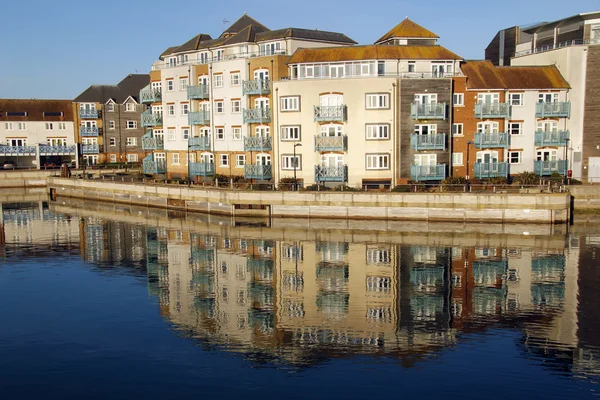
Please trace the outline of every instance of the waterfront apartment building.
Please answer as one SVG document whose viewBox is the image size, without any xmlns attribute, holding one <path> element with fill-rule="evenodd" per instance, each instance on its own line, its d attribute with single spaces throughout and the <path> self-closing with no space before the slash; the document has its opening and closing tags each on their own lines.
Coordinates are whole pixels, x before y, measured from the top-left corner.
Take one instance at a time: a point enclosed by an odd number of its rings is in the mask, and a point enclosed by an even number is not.
<svg viewBox="0 0 600 400">
<path fill-rule="evenodd" d="M 600 112 L 597 99 L 600 92 L 600 12 L 596 11 L 576 15 L 552 22 L 546 22 L 527 27 L 515 27 L 500 31 L 492 41 L 486 50 L 486 58 L 493 62 L 516 66 L 539 65 L 555 65 L 569 83 L 570 87 L 567 95 L 572 107 L 569 123 L 570 139 L 567 152 L 569 161 L 568 169 L 573 170 L 573 177 L 590 182 L 600 182 Z"/>
<path fill-rule="evenodd" d="M 72 106 L 75 117 L 76 135 L 77 141 L 81 146 L 82 161 L 87 165 L 94 165 L 100 163 L 120 163 L 124 162 L 135 163 L 140 162 L 145 154 L 142 148 L 142 137 L 144 133 L 142 126 L 141 115 L 145 108 L 138 100 L 138 95 L 141 89 L 149 83 L 149 75 L 143 74 L 130 74 L 116 85 L 92 85 L 73 100 Z"/>
<path fill-rule="evenodd" d="M 144 173 L 149 174 L 165 174 L 171 178 L 191 176 L 195 179 L 211 178 L 216 174 L 244 177 L 248 179 L 269 180 L 273 179 L 272 158 L 274 143 L 274 127 L 273 106 L 275 99 L 272 82 L 288 77 L 287 59 L 299 47 L 347 46 L 357 44 L 345 35 L 331 32 L 293 28 L 271 30 L 244 14 L 215 40 L 206 34 L 199 34 L 180 46 L 167 49 L 152 66 L 150 84 L 140 92 L 141 101 L 149 107 L 142 117 L 142 125 L 148 130 L 143 140 L 145 150 L 152 153 L 144 159 Z"/>
<path fill-rule="evenodd" d="M 75 140 L 73 111 L 70 100 L 0 99 L 0 163 L 17 168 L 42 168 L 50 166 L 59 166 L 64 162 L 77 161 L 77 148 Z"/>
</svg>

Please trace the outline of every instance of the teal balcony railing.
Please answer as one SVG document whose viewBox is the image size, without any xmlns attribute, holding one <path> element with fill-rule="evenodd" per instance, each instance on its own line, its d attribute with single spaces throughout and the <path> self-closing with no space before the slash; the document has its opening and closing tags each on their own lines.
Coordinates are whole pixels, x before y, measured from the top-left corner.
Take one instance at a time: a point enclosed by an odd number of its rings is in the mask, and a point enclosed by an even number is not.
<svg viewBox="0 0 600 400">
<path fill-rule="evenodd" d="M 210 112 L 206 110 L 200 110 L 202 111 L 189 112 L 188 115 L 188 123 L 191 125 L 209 125 L 210 123 Z"/>
<path fill-rule="evenodd" d="M 537 159 L 534 163 L 534 171 L 537 175 L 544 176 L 548 176 L 554 174 L 552 173 L 557 173 L 561 175 L 565 174 L 567 167 L 567 160 L 542 161 L 537 161 Z"/>
<path fill-rule="evenodd" d="M 151 85 L 148 85 L 141 90 L 140 89 L 139 95 L 141 103 L 147 104 L 149 103 L 162 102 L 162 90 L 159 88 L 152 88 Z"/>
<path fill-rule="evenodd" d="M 569 137 L 569 131 L 539 131 L 535 133 L 535 146 L 543 147 L 544 146 L 565 146 Z"/>
<path fill-rule="evenodd" d="M 215 167 L 214 163 L 208 163 L 192 162 L 189 166 L 191 176 L 213 176 L 215 173 Z"/>
<path fill-rule="evenodd" d="M 100 152 L 100 146 L 97 144 L 83 144 L 82 147 L 82 154 L 99 154 Z"/>
<path fill-rule="evenodd" d="M 154 160 L 153 154 L 148 156 L 143 159 L 143 170 L 144 174 L 165 174 L 167 170 L 166 167 L 166 160 Z"/>
<path fill-rule="evenodd" d="M 319 122 L 345 122 L 347 119 L 347 105 L 339 105 L 337 106 L 314 106 L 314 121 Z"/>
<path fill-rule="evenodd" d="M 244 151 L 268 151 L 272 150 L 272 137 L 266 137 L 252 136 L 250 137 L 244 137 Z"/>
<path fill-rule="evenodd" d="M 190 100 L 195 99 L 200 100 L 204 100 L 209 99 L 209 89 L 207 85 L 200 84 L 202 85 L 192 86 L 188 86 L 187 89 L 187 98 Z"/>
<path fill-rule="evenodd" d="M 411 179 L 415 181 L 438 181 L 442 180 L 446 178 L 446 164 L 438 164 L 436 165 L 411 165 Z"/>
<path fill-rule="evenodd" d="M 429 134 L 425 135 L 417 134 L 411 134 L 411 148 L 418 151 L 423 150 L 446 150 L 446 133 L 441 133 L 439 134 Z"/>
<path fill-rule="evenodd" d="M 190 137 L 188 140 L 188 146 L 190 150 L 195 151 L 209 151 L 211 148 L 211 140 L 210 136 L 202 136 L 198 137 Z"/>
<path fill-rule="evenodd" d="M 474 144 L 475 148 L 481 149 L 486 148 L 508 148 L 509 142 L 509 134 L 506 132 L 498 132 L 496 133 L 475 133 L 474 138 Z"/>
<path fill-rule="evenodd" d="M 494 162 L 490 163 L 474 163 L 474 173 L 475 177 L 479 179 L 483 179 L 501 177 L 508 177 L 508 163 L 504 162 Z"/>
<path fill-rule="evenodd" d="M 146 111 L 141 114 L 141 124 L 143 127 L 147 127 L 162 126 L 162 114 L 160 113 L 153 113 L 150 111 Z"/>
<path fill-rule="evenodd" d="M 510 105 L 507 103 L 476 103 L 475 106 L 475 118 L 481 119 L 485 118 L 500 119 L 510 118 Z"/>
<path fill-rule="evenodd" d="M 430 104 L 413 103 L 411 106 L 411 118 L 416 120 L 425 119 L 446 119 L 447 112 L 446 109 L 446 103 L 428 103 Z"/>
<path fill-rule="evenodd" d="M 265 165 L 247 164 L 244 168 L 244 175 L 245 179 L 272 180 L 272 165 Z"/>
<path fill-rule="evenodd" d="M 316 135 L 314 138 L 314 150 L 319 152 L 322 151 L 347 151 L 348 145 L 348 139 L 347 135 L 335 136 L 324 136 Z"/>
<path fill-rule="evenodd" d="M 152 132 L 150 129 L 147 133 L 142 136 L 142 149 L 145 151 L 164 150 L 164 141 L 162 136 L 154 137 Z"/>
<path fill-rule="evenodd" d="M 39 144 L 39 153 L 41 156 L 58 155 L 76 155 L 76 145 L 65 145 L 63 146 L 59 145 L 55 145 Z"/>
<path fill-rule="evenodd" d="M 246 80 L 242 82 L 242 89 L 244 95 L 259 95 L 268 94 L 271 92 L 270 87 L 270 81 L 267 79 L 256 79 L 254 80 Z"/>
<path fill-rule="evenodd" d="M 80 118 L 95 119 L 99 118 L 98 117 L 98 110 L 96 109 L 88 109 L 80 108 L 79 113 Z"/>
<path fill-rule="evenodd" d="M 270 108 L 266 107 L 256 107 L 258 108 L 244 109 L 243 112 L 243 123 L 267 123 L 271 122 L 272 116 L 272 112 Z"/>
<path fill-rule="evenodd" d="M 559 117 L 570 118 L 571 103 L 569 102 L 541 102 L 536 104 L 536 118 L 551 118 Z"/>
<path fill-rule="evenodd" d="M 0 155 L 7 156 L 35 156 L 37 153 L 36 146 L 14 146 L 0 145 Z"/>
<path fill-rule="evenodd" d="M 83 137 L 97 137 L 99 134 L 99 128 L 96 126 L 86 127 L 88 126 L 81 126 L 80 129 L 80 136 Z"/>
<path fill-rule="evenodd" d="M 314 168 L 315 182 L 347 182 L 348 169 L 347 165 L 334 166 L 316 165 Z"/>
</svg>

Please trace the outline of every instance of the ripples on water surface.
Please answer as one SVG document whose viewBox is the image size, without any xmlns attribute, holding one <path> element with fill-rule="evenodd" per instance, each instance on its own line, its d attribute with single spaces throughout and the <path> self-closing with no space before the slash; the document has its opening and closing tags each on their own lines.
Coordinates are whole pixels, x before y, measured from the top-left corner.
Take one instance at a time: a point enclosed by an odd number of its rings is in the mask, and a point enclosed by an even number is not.
<svg viewBox="0 0 600 400">
<path fill-rule="evenodd" d="M 470 398 L 597 398 L 600 359 L 597 300 L 600 287 L 596 253 L 600 246 L 600 224 L 578 224 L 571 228 L 540 226 L 434 225 L 405 223 L 274 221 L 233 221 L 229 218 L 173 214 L 162 211 L 89 203 L 49 203 L 24 194 L 18 202 L 3 202 L 0 271 L 0 394 L 3 398 L 173 398 L 184 395 L 229 398 L 364 398 L 368 397 L 417 398 L 463 397 Z"/>
</svg>

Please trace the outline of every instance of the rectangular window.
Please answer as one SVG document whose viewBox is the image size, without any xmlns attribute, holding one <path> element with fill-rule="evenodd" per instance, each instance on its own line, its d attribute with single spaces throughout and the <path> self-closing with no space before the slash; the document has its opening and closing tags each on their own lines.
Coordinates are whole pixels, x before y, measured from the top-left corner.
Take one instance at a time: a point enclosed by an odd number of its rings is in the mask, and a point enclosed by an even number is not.
<svg viewBox="0 0 600 400">
<path fill-rule="evenodd" d="M 168 128 L 167 131 L 167 137 L 169 141 L 173 141 L 176 140 L 176 129 L 174 128 Z"/>
<path fill-rule="evenodd" d="M 15 128 L 13 128 L 13 123 L 11 122 L 6 122 L 5 124 L 5 128 L 7 131 L 11 131 Z"/>
<path fill-rule="evenodd" d="M 138 154 L 127 154 L 127 162 L 138 162 Z"/>
<path fill-rule="evenodd" d="M 6 112 L 6 116 L 11 117 L 22 117 L 27 116 L 27 112 L 20 112 L 16 111 L 18 112 Z"/>
<path fill-rule="evenodd" d="M 523 104 L 523 94 L 521 93 L 511 93 L 508 95 L 508 99 L 509 105 L 514 106 L 522 106 Z"/>
<path fill-rule="evenodd" d="M 389 154 L 366 154 L 366 170 L 377 170 L 388 169 L 390 168 L 389 163 Z"/>
<path fill-rule="evenodd" d="M 63 116 L 63 112 L 43 112 L 43 116 L 45 117 L 49 116 L 56 117 L 61 117 Z"/>
<path fill-rule="evenodd" d="M 220 154 L 219 157 L 220 162 L 220 166 L 225 167 L 229 166 L 229 155 L 227 154 Z"/>
<path fill-rule="evenodd" d="M 521 151 L 508 151 L 508 162 L 511 164 L 519 164 L 521 163 L 522 153 Z"/>
<path fill-rule="evenodd" d="M 114 137 L 110 137 L 109 140 L 109 145 L 112 146 L 116 146 L 116 138 Z"/>
<path fill-rule="evenodd" d="M 284 170 L 301 170 L 301 156 L 296 154 L 295 159 L 293 155 L 282 155 L 281 162 L 281 169 Z"/>
<path fill-rule="evenodd" d="M 136 111 L 136 105 L 133 103 L 126 103 L 126 107 L 125 111 L 128 112 L 132 112 Z"/>
<path fill-rule="evenodd" d="M 224 127 L 217 127 L 216 129 L 215 127 L 216 139 L 219 140 L 224 140 L 225 138 L 225 131 Z"/>
<path fill-rule="evenodd" d="M 137 146 L 137 138 L 135 137 L 127 137 L 126 140 L 126 146 L 129 147 Z"/>
<path fill-rule="evenodd" d="M 126 125 L 126 129 L 137 129 L 137 121 L 134 121 L 128 120 Z"/>
<path fill-rule="evenodd" d="M 115 130 L 116 126 L 116 125 L 114 120 L 110 120 L 109 123 L 109 130 Z"/>
<path fill-rule="evenodd" d="M 464 104 L 464 94 L 460 93 L 457 93 L 453 94 L 453 105 L 456 106 L 463 106 Z"/>
<path fill-rule="evenodd" d="M 185 78 L 181 78 L 179 79 L 179 83 L 180 91 L 184 91 L 187 90 L 188 84 L 188 79 L 186 76 Z"/>
<path fill-rule="evenodd" d="M 168 104 L 167 107 L 167 115 L 170 116 L 174 116 L 175 114 L 175 105 L 173 104 Z"/>
<path fill-rule="evenodd" d="M 509 123 L 508 126 L 508 130 L 510 135 L 520 135 L 522 131 L 521 129 L 522 125 L 521 123 Z"/>
<path fill-rule="evenodd" d="M 389 135 L 390 125 L 388 124 L 366 124 L 366 140 L 384 140 L 389 139 Z"/>
<path fill-rule="evenodd" d="M 291 96 L 287 97 L 282 97 L 281 100 L 281 111 L 299 111 L 300 109 L 300 97 L 298 96 Z"/>
<path fill-rule="evenodd" d="M 174 80 L 171 79 L 166 81 L 167 85 L 167 91 L 174 91 Z"/>
<path fill-rule="evenodd" d="M 50 130 L 48 131 L 54 130 L 54 123 L 50 122 L 46 122 L 45 124 L 46 130 Z"/>
<path fill-rule="evenodd" d="M 214 87 L 220 88 L 224 86 L 224 84 L 223 75 L 221 74 L 214 76 Z"/>
<path fill-rule="evenodd" d="M 19 121 L 18 126 L 19 131 L 26 131 L 27 129 L 27 124 L 24 122 L 20 122 Z"/>
<path fill-rule="evenodd" d="M 240 113 L 241 111 L 241 100 L 235 99 L 237 100 L 231 100 L 231 112 L 234 113 Z"/>
<path fill-rule="evenodd" d="M 66 127 L 66 122 L 59 122 L 58 125 L 59 130 L 64 130 L 68 129 Z"/>
<path fill-rule="evenodd" d="M 300 126 L 282 126 L 281 129 L 281 140 L 288 141 L 296 141 L 300 140 Z"/>
<path fill-rule="evenodd" d="M 179 165 L 180 163 L 180 154 L 178 153 L 172 153 L 172 165 Z"/>
<path fill-rule="evenodd" d="M 115 163 L 117 162 L 117 158 L 116 154 L 110 154 L 110 161 L 111 163 Z"/>
<path fill-rule="evenodd" d="M 463 136 L 463 123 L 456 123 L 452 124 L 452 135 L 455 136 Z"/>
<path fill-rule="evenodd" d="M 245 166 L 246 160 L 246 156 L 243 154 L 237 154 L 236 157 L 236 167 L 238 168 L 242 168 Z"/>
<path fill-rule="evenodd" d="M 366 94 L 366 109 L 385 109 L 389 108 L 389 94 L 385 93 L 381 94 Z"/>
<path fill-rule="evenodd" d="M 189 104 L 187 103 L 182 103 L 181 106 L 181 115 L 183 116 L 188 115 L 189 111 Z"/>
<path fill-rule="evenodd" d="M 215 101 L 215 113 L 220 114 L 224 113 L 224 101 L 220 100 L 219 101 Z"/>
<path fill-rule="evenodd" d="M 547 103 L 557 102 L 559 94 L 557 93 L 539 93 L 538 98 L 538 102 L 549 102 Z"/>
<path fill-rule="evenodd" d="M 452 164 L 455 166 L 462 166 L 463 164 L 463 153 L 452 153 Z"/>
<path fill-rule="evenodd" d="M 241 140 L 242 138 L 242 128 L 240 127 L 232 127 L 232 136 L 233 140 Z"/>
<path fill-rule="evenodd" d="M 107 104 L 107 111 L 110 112 L 114 112 L 115 108 L 115 104 L 111 102 Z"/>
<path fill-rule="evenodd" d="M 187 158 L 186 159 L 186 165 L 188 165 L 190 163 L 195 163 L 196 161 L 196 154 L 194 153 L 189 153 Z"/>
<path fill-rule="evenodd" d="M 230 78 L 231 78 L 230 81 L 231 86 L 239 86 L 240 84 L 240 73 L 231 73 Z"/>
<path fill-rule="evenodd" d="M 437 125 L 435 124 L 416 124 L 418 125 L 414 125 L 414 132 L 415 134 L 424 135 L 435 135 L 437 132 Z"/>
<path fill-rule="evenodd" d="M 182 134 L 183 140 L 187 140 L 189 139 L 189 135 L 190 129 L 188 128 L 182 128 Z"/>
</svg>

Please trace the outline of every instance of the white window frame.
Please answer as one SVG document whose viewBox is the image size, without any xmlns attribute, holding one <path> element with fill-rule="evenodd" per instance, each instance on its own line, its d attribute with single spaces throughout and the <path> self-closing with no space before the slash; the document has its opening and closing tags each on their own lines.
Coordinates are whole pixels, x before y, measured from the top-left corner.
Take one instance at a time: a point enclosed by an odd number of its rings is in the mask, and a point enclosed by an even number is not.
<svg viewBox="0 0 600 400">
<path fill-rule="evenodd" d="M 231 100 L 231 112 L 235 114 L 240 113 L 241 113 L 241 100 L 239 99 L 235 99 Z"/>
<path fill-rule="evenodd" d="M 128 112 L 135 112 L 136 110 L 135 104 L 133 103 L 126 103 L 125 106 L 125 111 Z"/>
<path fill-rule="evenodd" d="M 187 116 L 189 112 L 189 107 L 190 107 L 189 103 L 182 103 L 180 104 L 181 114 L 183 116 Z"/>
<path fill-rule="evenodd" d="M 389 93 L 372 93 L 370 94 L 366 94 L 366 110 L 383 109 L 390 109 L 390 97 Z"/>
<path fill-rule="evenodd" d="M 455 166 L 463 166 L 464 164 L 464 153 L 460 152 L 462 153 L 452 153 L 452 165 Z"/>
<path fill-rule="evenodd" d="M 116 122 L 113 120 L 109 120 L 108 127 L 109 130 L 115 130 L 116 128 Z"/>
<path fill-rule="evenodd" d="M 365 170 L 390 170 L 390 157 L 389 153 L 380 153 L 376 154 L 365 154 Z"/>
<path fill-rule="evenodd" d="M 455 136 L 464 136 L 464 124 L 462 123 L 453 123 L 452 126 L 452 135 Z"/>
<path fill-rule="evenodd" d="M 213 78 L 214 82 L 214 87 L 217 88 L 222 88 L 224 87 L 224 83 L 223 74 L 215 74 Z"/>
<path fill-rule="evenodd" d="M 176 134 L 177 131 L 176 128 L 168 128 L 167 131 L 167 140 L 170 141 L 174 141 L 177 139 Z"/>
<path fill-rule="evenodd" d="M 244 167 L 246 163 L 246 155 L 244 154 L 236 154 L 236 168 L 244 168 Z"/>
<path fill-rule="evenodd" d="M 114 137 L 110 137 L 109 140 L 109 146 L 113 147 L 116 146 L 116 138 Z"/>
<path fill-rule="evenodd" d="M 498 122 L 488 121 L 484 121 L 486 122 L 481 122 L 477 123 L 477 133 L 498 133 L 499 131 L 499 126 Z"/>
<path fill-rule="evenodd" d="M 294 159 L 294 155 L 292 154 L 283 154 L 281 157 L 281 169 L 284 170 L 292 170 L 301 171 L 302 169 L 302 158 L 300 154 L 296 154 L 295 158 L 295 162 Z M 295 163 L 296 167 L 294 169 L 294 164 Z"/>
<path fill-rule="evenodd" d="M 186 77 L 183 77 L 179 78 L 179 90 L 182 91 L 186 91 L 189 84 L 189 79 Z"/>
<path fill-rule="evenodd" d="M 190 136 L 190 129 L 189 127 L 186 127 L 182 128 L 182 139 L 184 140 L 188 140 Z"/>
<path fill-rule="evenodd" d="M 283 112 L 291 112 L 300 111 L 300 96 L 286 96 L 280 98 L 280 110 Z"/>
<path fill-rule="evenodd" d="M 138 154 L 132 153 L 134 154 L 127 154 L 126 157 L 127 162 L 134 163 L 132 162 L 137 162 L 139 161 Z"/>
<path fill-rule="evenodd" d="M 13 131 L 14 130 L 14 126 L 12 122 L 5 122 L 5 130 L 9 131 Z"/>
<path fill-rule="evenodd" d="M 171 156 L 171 164 L 174 165 L 181 165 L 180 162 L 180 154 L 178 153 L 172 153 Z"/>
<path fill-rule="evenodd" d="M 511 106 L 523 106 L 523 102 L 524 94 L 522 93 L 509 93 L 508 96 L 508 104 Z M 516 102 L 515 99 L 519 99 Z"/>
<path fill-rule="evenodd" d="M 437 124 L 415 124 L 414 127 L 414 132 L 415 134 L 424 135 L 433 135 L 437 134 Z"/>
<path fill-rule="evenodd" d="M 225 110 L 224 101 L 222 100 L 218 100 L 220 101 L 215 101 L 215 108 L 214 110 L 215 114 L 224 114 Z"/>
<path fill-rule="evenodd" d="M 126 140 L 126 147 L 133 147 L 137 146 L 137 137 L 127 137 Z"/>
<path fill-rule="evenodd" d="M 216 127 L 215 130 L 215 136 L 216 140 L 225 140 L 225 128 L 223 127 Z"/>
<path fill-rule="evenodd" d="M 544 92 L 538 94 L 538 102 L 545 102 L 549 103 L 558 102 L 559 100 L 559 93 L 553 92 Z M 551 97 L 551 101 L 547 101 L 547 97 Z"/>
<path fill-rule="evenodd" d="M 241 76 L 239 72 L 235 72 L 230 74 L 230 85 L 234 87 L 236 86 L 240 86 L 241 82 Z"/>
<path fill-rule="evenodd" d="M 170 116 L 175 116 L 175 104 L 167 104 L 167 115 Z"/>
<path fill-rule="evenodd" d="M 464 106 L 464 94 L 462 93 L 454 93 L 453 96 L 453 106 Z"/>
<path fill-rule="evenodd" d="M 365 132 L 366 140 L 390 140 L 390 124 L 366 124 Z"/>
<path fill-rule="evenodd" d="M 414 164 L 420 166 L 432 166 L 437 165 L 437 154 L 415 154 L 414 157 Z"/>
<path fill-rule="evenodd" d="M 234 126 L 231 128 L 232 132 L 232 140 L 242 140 L 243 137 L 242 128 L 241 126 Z"/>
<path fill-rule="evenodd" d="M 523 123 L 519 122 L 509 122 L 508 125 L 508 131 L 509 135 L 514 136 L 523 134 Z M 517 128 L 518 133 L 513 133 L 513 127 L 515 127 L 518 126 L 518 130 Z"/>
<path fill-rule="evenodd" d="M 126 129 L 128 130 L 137 129 L 138 127 L 137 121 L 133 120 L 127 120 L 126 123 Z"/>
<path fill-rule="evenodd" d="M 21 131 L 26 131 L 27 129 L 27 123 L 25 122 L 18 122 L 18 130 Z"/>
<path fill-rule="evenodd" d="M 175 90 L 174 81 L 173 79 L 170 79 L 166 80 L 167 91 L 169 91 L 170 92 Z"/>
<path fill-rule="evenodd" d="M 58 125 L 59 130 L 64 130 L 68 129 L 66 127 L 66 122 L 59 122 Z"/>
<path fill-rule="evenodd" d="M 522 159 L 523 161 L 522 155 L 522 151 L 516 151 L 508 150 L 507 153 L 507 162 L 510 164 L 522 164 Z M 518 162 L 513 162 L 512 160 L 512 156 L 513 154 L 517 154 L 518 156 Z"/>
<path fill-rule="evenodd" d="M 51 131 L 54 130 L 54 123 L 52 122 L 46 122 L 45 124 L 45 128 L 47 131 Z"/>
<path fill-rule="evenodd" d="M 280 137 L 282 141 L 299 141 L 301 138 L 301 129 L 300 125 L 291 125 L 289 126 L 283 126 L 279 129 L 281 129 L 280 133 Z"/>
<path fill-rule="evenodd" d="M 110 112 L 114 112 L 115 110 L 115 103 L 111 102 L 110 101 L 107 105 L 107 111 Z"/>
<path fill-rule="evenodd" d="M 230 165 L 229 154 L 219 154 L 219 166 L 222 167 L 227 167 Z"/>
<path fill-rule="evenodd" d="M 115 154 L 110 154 L 109 159 L 111 163 L 116 163 L 117 161 L 117 155 Z"/>
</svg>

